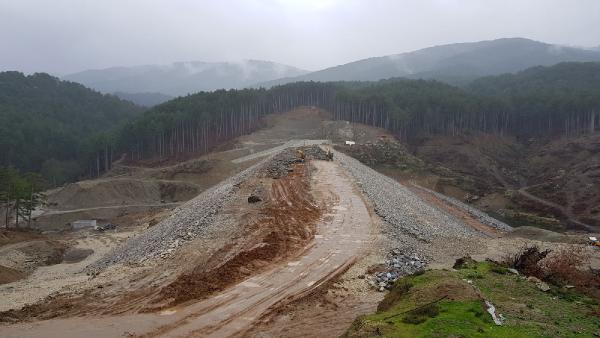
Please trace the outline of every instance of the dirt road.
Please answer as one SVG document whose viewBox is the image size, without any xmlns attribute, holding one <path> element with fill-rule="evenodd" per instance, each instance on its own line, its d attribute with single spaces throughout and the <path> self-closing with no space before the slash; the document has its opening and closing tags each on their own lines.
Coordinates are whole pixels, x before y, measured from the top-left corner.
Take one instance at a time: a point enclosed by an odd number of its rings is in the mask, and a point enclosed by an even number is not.
<svg viewBox="0 0 600 338">
<path fill-rule="evenodd" d="M 152 314 L 133 314 L 114 317 L 72 318 L 43 321 L 29 324 L 25 323 L 0 327 L 0 337 L 121 337 L 125 335 L 148 337 L 222 337 L 239 336 L 252 327 L 253 323 L 275 305 L 290 301 L 309 293 L 316 288 L 347 269 L 364 250 L 368 248 L 372 240 L 372 225 L 369 213 L 359 194 L 355 191 L 353 183 L 337 164 L 329 162 L 314 161 L 317 170 L 313 176 L 316 198 L 323 198 L 331 204 L 331 213 L 325 214 L 318 224 L 315 238 L 302 254 L 297 258 L 274 267 L 261 274 L 254 276 L 216 296 L 197 303 Z"/>
</svg>

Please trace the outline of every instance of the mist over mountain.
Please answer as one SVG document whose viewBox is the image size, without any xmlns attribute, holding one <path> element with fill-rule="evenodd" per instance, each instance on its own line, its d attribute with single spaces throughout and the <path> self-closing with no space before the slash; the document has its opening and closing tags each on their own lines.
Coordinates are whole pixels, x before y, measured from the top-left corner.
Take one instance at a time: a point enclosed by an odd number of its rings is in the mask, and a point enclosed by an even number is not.
<svg viewBox="0 0 600 338">
<path fill-rule="evenodd" d="M 164 65 L 148 65 L 129 67 L 113 67 L 105 69 L 88 70 L 64 76 L 65 80 L 76 82 L 105 93 L 159 93 L 171 96 L 181 96 L 201 91 L 208 91 L 220 89 L 242 88 L 257 83 L 285 77 L 293 77 L 309 73 L 304 70 L 290 66 L 273 62 L 257 60 L 245 60 L 240 62 L 201 62 L 197 61 L 185 62 L 180 62 Z"/>
<path fill-rule="evenodd" d="M 457 43 L 431 47 L 411 52 L 365 59 L 325 69 L 300 76 L 285 78 L 260 84 L 267 86 L 299 81 L 370 81 L 395 77 L 435 79 L 455 84 L 464 84 L 478 77 L 517 72 L 533 66 L 546 66 L 568 61 L 575 62 L 600 61 L 600 50 L 595 50 L 554 45 L 522 38 L 505 38 L 495 40 L 466 43 Z"/>
<path fill-rule="evenodd" d="M 168 95 L 160 93 L 154 93 L 146 92 L 138 93 L 116 92 L 115 91 L 114 95 L 120 98 L 134 103 L 140 106 L 147 107 L 151 107 L 170 100 L 175 97 Z"/>
</svg>

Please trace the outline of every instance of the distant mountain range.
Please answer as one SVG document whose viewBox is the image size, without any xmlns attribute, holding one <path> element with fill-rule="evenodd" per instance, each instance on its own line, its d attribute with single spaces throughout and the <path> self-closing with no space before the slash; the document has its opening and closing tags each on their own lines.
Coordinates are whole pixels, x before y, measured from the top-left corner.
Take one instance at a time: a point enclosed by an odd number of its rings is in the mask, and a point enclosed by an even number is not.
<svg viewBox="0 0 600 338">
<path fill-rule="evenodd" d="M 595 61 L 600 61 L 600 50 L 559 46 L 522 38 L 503 38 L 498 40 L 451 44 L 431 47 L 411 52 L 365 59 L 313 72 L 299 76 L 280 79 L 259 84 L 266 87 L 274 85 L 300 81 L 369 81 L 395 77 L 435 79 L 453 84 L 465 84 L 479 77 L 517 72 L 533 66 L 550 65 L 568 61 L 576 62 Z"/>
<path fill-rule="evenodd" d="M 456 85 L 465 85 L 477 78 L 508 73 L 513 73 L 535 66 L 548 66 L 563 62 L 579 62 L 600 61 L 600 48 L 579 48 L 554 45 L 523 38 L 504 38 L 495 40 L 452 44 L 431 47 L 411 52 L 365 59 L 312 72 L 290 66 L 272 62 L 256 60 L 248 60 L 240 62 L 180 62 L 167 65 L 150 65 L 130 67 L 117 67 L 95 70 L 89 70 L 65 76 L 64 79 L 80 83 L 104 93 L 110 93 L 143 106 L 151 106 L 168 100 L 175 96 L 181 96 L 200 91 L 250 87 L 266 87 L 300 81 L 371 81 L 396 77 L 434 79 Z"/>
<path fill-rule="evenodd" d="M 309 72 L 295 67 L 272 62 L 256 60 L 246 60 L 239 62 L 181 62 L 165 65 L 149 65 L 129 67 L 116 67 L 94 70 L 88 70 L 64 76 L 63 79 L 79 83 L 105 93 L 121 93 L 118 96 L 142 93 L 158 93 L 170 96 L 181 96 L 201 91 L 211 91 L 217 89 L 243 88 L 258 83 L 285 77 L 295 77 Z"/>
</svg>

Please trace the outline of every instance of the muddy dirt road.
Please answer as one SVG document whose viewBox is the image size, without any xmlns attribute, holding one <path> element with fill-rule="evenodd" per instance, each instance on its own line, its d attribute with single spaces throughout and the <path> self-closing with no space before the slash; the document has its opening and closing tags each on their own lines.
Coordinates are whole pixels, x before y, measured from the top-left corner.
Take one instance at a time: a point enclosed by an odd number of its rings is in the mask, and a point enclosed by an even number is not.
<svg viewBox="0 0 600 338">
<path fill-rule="evenodd" d="M 254 322 L 276 305 L 291 301 L 303 296 L 347 269 L 371 244 L 374 239 L 370 215 L 360 195 L 354 190 L 354 184 L 336 163 L 315 161 L 316 171 L 313 175 L 315 196 L 331 206 L 330 212 L 324 215 L 317 225 L 317 232 L 314 239 L 298 257 L 252 277 L 216 296 L 184 307 L 179 307 L 152 314 L 134 314 L 115 317 L 75 318 L 59 319 L 0 327 L 0 337 L 116 337 L 131 336 L 154 337 L 221 337 L 240 336 L 253 326 Z"/>
</svg>

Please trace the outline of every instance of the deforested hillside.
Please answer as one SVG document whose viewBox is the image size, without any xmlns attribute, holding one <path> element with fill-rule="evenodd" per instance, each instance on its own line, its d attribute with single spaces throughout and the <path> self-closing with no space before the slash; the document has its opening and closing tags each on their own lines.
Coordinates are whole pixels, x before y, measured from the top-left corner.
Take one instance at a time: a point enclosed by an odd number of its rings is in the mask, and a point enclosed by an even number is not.
<svg viewBox="0 0 600 338">
<path fill-rule="evenodd" d="M 22 171 L 40 171 L 51 182 L 60 183 L 86 173 L 90 166 L 95 153 L 99 148 L 104 150 L 104 146 L 99 146 L 98 134 L 108 130 L 140 113 L 142 108 L 113 96 L 100 94 L 76 83 L 62 81 L 47 74 L 39 73 L 27 76 L 18 72 L 1 72 L 0 80 L 0 166 L 13 166 Z"/>
</svg>

